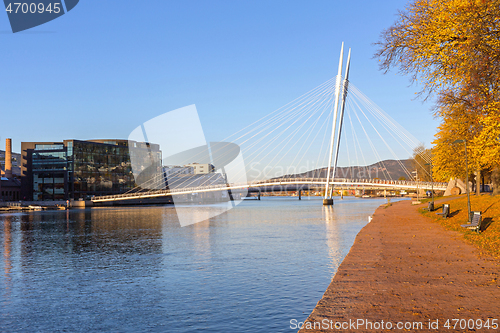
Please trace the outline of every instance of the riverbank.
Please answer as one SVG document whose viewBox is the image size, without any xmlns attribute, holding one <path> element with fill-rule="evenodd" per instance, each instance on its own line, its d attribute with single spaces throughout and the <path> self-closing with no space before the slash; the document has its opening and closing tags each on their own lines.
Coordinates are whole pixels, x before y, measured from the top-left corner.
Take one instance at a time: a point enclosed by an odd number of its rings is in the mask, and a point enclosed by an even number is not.
<svg viewBox="0 0 500 333">
<path fill-rule="evenodd" d="M 456 231 L 462 235 L 463 239 L 477 247 L 481 253 L 493 256 L 500 260 L 500 197 L 487 194 L 483 194 L 479 196 L 473 195 L 470 197 L 471 203 L 471 211 L 480 211 L 482 215 L 482 228 L 483 232 L 479 234 L 461 227 L 467 220 L 467 197 L 463 195 L 459 197 L 451 198 L 444 198 L 436 202 L 436 209 L 441 212 L 442 204 L 446 203 L 450 204 L 450 218 L 444 219 L 433 213 L 421 208 L 420 211 L 423 215 L 440 224 L 448 230 Z"/>
<path fill-rule="evenodd" d="M 429 331 L 429 322 L 440 331 L 449 329 L 444 326 L 448 320 L 452 332 L 455 324 L 454 319 L 475 320 L 474 325 L 475 330 L 488 319 L 491 327 L 493 318 L 500 322 L 500 301 L 498 297 L 500 293 L 500 265 L 498 260 L 486 255 L 480 255 L 477 248 L 463 240 L 462 235 L 455 231 L 448 230 L 418 212 L 418 206 L 413 208 L 409 201 L 400 201 L 386 208 L 381 206 L 375 211 L 372 221 L 360 231 L 349 253 L 342 263 L 327 290 L 307 320 L 301 332 L 329 332 L 336 331 L 335 324 L 344 326 L 344 332 L 382 331 L 382 320 L 387 329 L 389 321 L 395 330 L 398 324 L 411 325 L 410 331 L 418 331 L 422 324 L 422 331 Z M 460 325 L 463 321 L 454 327 L 461 332 Z"/>
<path fill-rule="evenodd" d="M 42 210 L 59 210 L 68 208 L 68 202 L 61 200 L 56 201 L 52 201 L 46 200 L 48 201 L 28 201 L 4 202 L 0 202 L 0 213 L 4 212 L 8 212 Z"/>
</svg>

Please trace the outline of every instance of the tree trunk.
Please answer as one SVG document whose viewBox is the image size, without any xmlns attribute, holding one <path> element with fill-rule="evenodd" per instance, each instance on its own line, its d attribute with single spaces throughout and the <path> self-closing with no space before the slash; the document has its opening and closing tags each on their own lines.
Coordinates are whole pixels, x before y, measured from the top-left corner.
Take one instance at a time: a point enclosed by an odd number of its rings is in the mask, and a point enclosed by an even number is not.
<svg viewBox="0 0 500 333">
<path fill-rule="evenodd" d="M 485 192 L 485 173 L 483 172 L 481 176 L 482 176 L 482 186 L 481 184 L 482 188 L 481 191 L 484 192 Z"/>
<path fill-rule="evenodd" d="M 479 196 L 480 194 L 480 187 L 481 175 L 481 171 L 479 168 L 476 172 L 476 195 Z"/>
<path fill-rule="evenodd" d="M 500 194 L 500 169 L 499 167 L 495 167 L 492 172 L 491 175 L 491 179 L 493 187 L 493 195 L 497 195 Z"/>
</svg>

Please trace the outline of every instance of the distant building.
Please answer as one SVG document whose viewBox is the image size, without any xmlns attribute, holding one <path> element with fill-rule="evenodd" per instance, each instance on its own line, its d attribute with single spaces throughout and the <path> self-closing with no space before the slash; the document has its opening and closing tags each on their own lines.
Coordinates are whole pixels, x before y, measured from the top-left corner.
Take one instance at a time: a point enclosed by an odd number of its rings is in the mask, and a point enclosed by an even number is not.
<svg viewBox="0 0 500 333">
<path fill-rule="evenodd" d="M 6 138 L 6 150 L 3 154 L 3 166 L 0 173 L 0 201 L 16 201 L 20 200 L 20 191 L 21 185 L 18 174 L 15 173 L 18 163 L 18 154 L 12 154 L 12 141 L 10 138 Z"/>
<path fill-rule="evenodd" d="M 93 196 L 124 193 L 139 185 L 147 182 L 161 173 L 161 153 L 159 145 L 139 142 L 132 142 L 134 147 L 129 147 L 129 140 L 65 140 L 61 142 L 22 142 L 21 147 L 22 152 L 21 175 L 21 196 L 23 200 L 48 200 L 89 199 Z M 144 167 L 135 165 L 132 169 L 130 152 L 141 158 L 134 158 L 135 163 L 143 162 Z M 141 170 L 141 174 L 134 176 L 133 171 Z"/>
<path fill-rule="evenodd" d="M 20 165 L 21 155 L 16 153 L 12 153 L 11 155 L 11 159 L 12 175 L 15 177 L 20 177 L 21 172 L 20 171 Z M 6 152 L 2 150 L 0 150 L 0 175 L 4 177 L 5 177 L 5 156 Z"/>
<path fill-rule="evenodd" d="M 172 177 L 180 177 L 188 175 L 194 175 L 194 168 L 190 166 L 167 166 L 163 167 L 165 175 L 167 178 Z"/>
<path fill-rule="evenodd" d="M 20 199 L 20 191 L 21 183 L 19 179 L 13 178 L 0 177 L 0 201 L 19 201 Z"/>
<path fill-rule="evenodd" d="M 211 164 L 206 164 L 192 163 L 184 166 L 172 166 L 163 168 L 165 177 L 166 187 L 171 190 L 175 190 L 198 187 L 222 185 L 226 185 L 227 181 L 224 175 L 220 173 L 215 173 L 215 167 Z M 226 191 L 191 194 L 176 195 L 174 200 L 177 202 L 191 202 L 195 201 L 200 202 L 216 202 L 227 201 L 229 198 Z"/>
<path fill-rule="evenodd" d="M 202 174 L 206 174 L 213 173 L 215 170 L 214 166 L 211 164 L 206 164 L 192 163 L 185 166 L 186 167 L 192 167 L 194 170 L 194 174 L 197 175 Z"/>
</svg>

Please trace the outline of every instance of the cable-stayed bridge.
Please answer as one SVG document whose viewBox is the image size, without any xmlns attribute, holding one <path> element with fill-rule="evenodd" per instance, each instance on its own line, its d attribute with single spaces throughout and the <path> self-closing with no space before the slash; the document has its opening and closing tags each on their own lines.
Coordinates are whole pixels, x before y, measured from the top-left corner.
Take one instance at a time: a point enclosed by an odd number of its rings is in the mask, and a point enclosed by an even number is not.
<svg viewBox="0 0 500 333">
<path fill-rule="evenodd" d="M 124 194 L 93 197 L 93 202 L 105 202 L 213 192 L 224 191 L 228 193 L 262 191 L 280 187 L 284 190 L 324 188 L 324 205 L 332 205 L 334 189 L 360 189 L 405 190 L 423 189 L 446 190 L 447 183 L 421 182 L 422 175 L 418 175 L 398 158 L 403 154 L 407 157 L 418 152 L 426 164 L 432 164 L 431 157 L 422 152 L 422 144 L 392 118 L 374 103 L 349 81 L 350 49 L 344 76 L 342 75 L 343 59 L 343 49 L 342 45 L 338 75 L 282 107 L 270 113 L 220 142 L 208 144 L 204 147 L 193 147 L 188 154 L 177 154 L 183 159 L 163 159 L 178 162 L 167 178 L 161 163 L 161 169 L 153 172 L 154 176 L 138 183 L 137 187 Z M 185 176 L 186 168 L 180 165 L 192 165 L 197 163 L 214 165 L 214 172 L 198 175 Z M 394 179 L 390 171 L 384 164 L 383 159 L 389 157 L 396 161 L 405 175 L 404 179 Z M 360 172 L 359 166 L 374 160 L 381 162 L 376 174 Z M 357 170 L 350 173 L 350 178 L 339 178 L 337 166 L 340 161 L 345 167 Z M 242 155 L 244 163 L 235 167 L 232 162 Z M 161 147 L 164 155 L 168 155 L 168 147 Z"/>
</svg>

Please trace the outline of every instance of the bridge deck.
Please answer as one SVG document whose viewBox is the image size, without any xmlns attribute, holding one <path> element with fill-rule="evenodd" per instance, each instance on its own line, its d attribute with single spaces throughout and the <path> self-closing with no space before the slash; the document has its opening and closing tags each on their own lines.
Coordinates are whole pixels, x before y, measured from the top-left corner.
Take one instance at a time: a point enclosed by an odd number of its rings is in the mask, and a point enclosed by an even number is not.
<svg viewBox="0 0 500 333">
<path fill-rule="evenodd" d="M 277 186 L 304 185 L 302 186 L 313 185 L 324 186 L 326 183 L 326 178 L 282 178 L 243 184 L 217 185 L 173 189 L 151 190 L 147 191 L 114 195 L 102 196 L 95 197 L 91 199 L 94 202 L 103 202 L 151 198 L 167 196 L 181 195 L 195 193 L 203 193 L 221 191 L 241 191 L 255 188 Z M 429 182 L 402 181 L 362 179 L 335 179 L 330 182 L 330 186 L 340 187 L 343 189 L 349 188 L 354 189 L 361 189 L 365 188 L 376 189 L 409 190 L 418 189 L 423 189 L 446 190 L 447 183 Z"/>
</svg>

